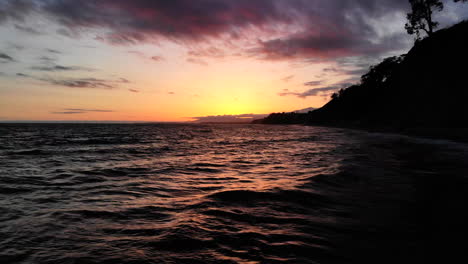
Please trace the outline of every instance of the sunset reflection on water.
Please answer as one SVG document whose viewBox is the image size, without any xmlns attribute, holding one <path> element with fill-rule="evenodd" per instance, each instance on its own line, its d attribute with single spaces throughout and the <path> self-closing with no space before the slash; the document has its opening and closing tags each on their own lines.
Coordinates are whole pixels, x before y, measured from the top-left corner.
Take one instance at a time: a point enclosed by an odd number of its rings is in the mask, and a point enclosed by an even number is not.
<svg viewBox="0 0 468 264">
<path fill-rule="evenodd" d="M 9 238 L 0 243 L 2 259 L 28 259 L 35 263 L 339 263 L 351 260 L 368 260 L 377 255 L 397 252 L 417 259 L 427 244 L 415 243 L 424 233 L 417 214 L 411 214 L 423 208 L 428 184 L 432 184 L 427 175 L 451 175 L 453 167 L 461 168 L 468 156 L 465 149 L 451 145 L 421 141 L 403 136 L 374 134 L 342 129 L 296 126 L 230 125 L 178 125 L 158 124 L 122 125 L 14 125 L 1 127 L 0 142 L 0 162 L 4 177 L 0 179 L 0 231 Z M 414 160 L 414 151 L 425 154 L 424 160 Z M 393 243 L 394 236 L 405 237 L 407 242 Z M 452 165 L 448 167 L 445 155 L 450 155 Z M 407 164 L 408 154 L 415 162 Z M 456 173 L 452 179 L 468 173 Z"/>
</svg>

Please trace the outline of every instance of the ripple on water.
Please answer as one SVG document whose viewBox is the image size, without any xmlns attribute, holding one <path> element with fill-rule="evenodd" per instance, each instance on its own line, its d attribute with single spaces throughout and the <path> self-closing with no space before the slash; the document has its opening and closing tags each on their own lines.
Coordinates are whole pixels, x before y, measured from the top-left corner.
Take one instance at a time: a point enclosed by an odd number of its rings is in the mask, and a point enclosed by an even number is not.
<svg viewBox="0 0 468 264">
<path fill-rule="evenodd" d="M 283 263 L 365 263 L 377 259 L 379 263 L 430 260 L 431 252 L 459 249 L 450 235 L 466 230 L 465 202 L 468 198 L 466 162 L 468 149 L 452 144 L 420 140 L 394 135 L 371 134 L 341 129 L 293 126 L 135 124 L 130 125 L 37 124 L 33 125 L 2 125 L 0 137 L 0 259 L 2 263 Z M 428 238 L 427 229 L 436 239 Z"/>
</svg>

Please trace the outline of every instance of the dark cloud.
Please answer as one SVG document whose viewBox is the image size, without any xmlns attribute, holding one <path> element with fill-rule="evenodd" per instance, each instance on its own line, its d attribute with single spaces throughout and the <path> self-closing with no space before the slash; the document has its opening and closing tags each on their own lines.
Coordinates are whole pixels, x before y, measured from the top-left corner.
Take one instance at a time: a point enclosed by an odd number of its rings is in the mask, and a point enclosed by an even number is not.
<svg viewBox="0 0 468 264">
<path fill-rule="evenodd" d="M 311 61 L 316 60 L 327 60 L 352 56 L 382 56 L 390 52 L 396 52 L 408 47 L 408 42 L 411 38 L 403 31 L 404 15 L 409 9 L 408 0 L 233 0 L 132 0 L 81 0 L 4 0 L 0 7 L 0 20 L 13 19 L 19 20 L 28 12 L 35 10 L 57 22 L 62 29 L 69 31 L 63 35 L 72 36 L 69 32 L 79 32 L 83 29 L 104 29 L 97 39 L 116 44 L 132 44 L 157 41 L 162 38 L 192 46 L 201 42 L 205 44 L 202 49 L 189 52 L 190 62 L 197 63 L 194 58 L 211 57 L 221 58 L 227 54 L 241 54 L 267 60 L 280 60 L 299 59 Z M 211 40 L 221 40 L 223 45 L 213 47 Z M 397 25 L 397 31 L 388 28 Z M 235 45 L 236 40 L 242 47 Z"/>
<path fill-rule="evenodd" d="M 29 0 L 0 0 L 0 23 L 7 21 L 7 20 L 24 21 L 26 16 L 32 11 L 37 8 L 37 2 Z"/>
<path fill-rule="evenodd" d="M 133 89 L 127 89 L 131 92 L 134 93 L 139 93 L 139 90 Z"/>
<path fill-rule="evenodd" d="M 263 41 L 259 41 L 258 47 L 247 50 L 248 53 L 259 58 L 269 60 L 302 59 L 327 60 L 355 56 L 376 56 L 393 51 L 400 50 L 407 46 L 407 36 L 403 34 L 387 36 L 379 40 L 375 31 L 373 34 L 363 35 L 364 32 L 347 32 L 348 29 L 344 28 L 336 32 L 318 33 L 303 32 L 299 34 L 271 40 Z M 358 31 L 357 28 L 352 30 Z"/>
<path fill-rule="evenodd" d="M 197 117 L 193 117 L 194 121 L 194 122 L 209 123 L 249 123 L 254 120 L 264 118 L 269 115 L 257 114 L 244 114 L 242 115 L 227 115 L 211 116 Z"/>
<path fill-rule="evenodd" d="M 201 0 L 197 1 L 185 0 L 136 0 L 132 1 L 122 0 L 81 1 L 67 0 L 52 0 L 45 3 L 43 10 L 62 24 L 71 28 L 82 27 L 106 27 L 113 31 L 104 38 L 115 43 L 134 43 L 144 41 L 159 36 L 177 40 L 201 40 L 208 36 L 215 37 L 227 33 L 235 34 L 238 28 L 243 28 L 253 25 L 259 25 L 271 21 L 288 19 L 280 13 L 277 1 L 267 0 L 258 0 L 254 1 L 244 0 Z"/>
<path fill-rule="evenodd" d="M 21 8 L 27 12 L 36 2 L 36 7 L 69 30 L 80 28 L 107 28 L 111 32 L 100 39 L 119 44 L 129 44 L 148 41 L 161 37 L 177 41 L 201 41 L 213 38 L 243 39 L 245 30 L 257 28 L 270 33 L 282 32 L 280 25 L 297 25 L 297 34 L 287 35 L 281 38 L 261 40 L 258 48 L 251 50 L 259 56 L 269 59 L 282 59 L 301 56 L 330 57 L 355 54 L 361 52 L 380 52 L 384 50 L 399 48 L 394 45 L 375 44 L 369 39 L 375 39 L 378 35 L 371 21 L 393 12 L 405 12 L 408 8 L 407 0 L 336 0 L 332 1 L 312 0 L 235 0 L 200 0 L 196 1 L 186 0 L 136 0 L 132 1 L 122 0 L 103 0 L 99 1 L 89 0 L 78 1 L 72 0 L 52 0 L 44 1 L 38 6 L 36 1 L 24 1 L 29 7 Z M 211 47 L 200 55 L 223 56 L 223 51 L 216 47 Z"/>
<path fill-rule="evenodd" d="M 27 74 L 21 73 L 17 73 L 16 76 L 26 78 L 30 78 L 31 76 Z"/>
<path fill-rule="evenodd" d="M 0 63 L 14 62 L 15 60 L 10 56 L 4 53 L 1 53 L 0 51 Z"/>
</svg>

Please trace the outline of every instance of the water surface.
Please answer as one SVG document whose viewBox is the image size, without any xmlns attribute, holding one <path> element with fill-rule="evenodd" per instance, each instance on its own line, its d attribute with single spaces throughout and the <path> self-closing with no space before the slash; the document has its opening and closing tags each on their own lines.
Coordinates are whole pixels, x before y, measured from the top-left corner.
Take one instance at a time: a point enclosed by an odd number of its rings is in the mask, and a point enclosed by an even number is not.
<svg viewBox="0 0 468 264">
<path fill-rule="evenodd" d="M 343 129 L 296 126 L 127 124 L 2 124 L 0 130 L 0 263 L 361 263 L 366 262 L 385 263 L 422 262 L 436 258 L 447 259 L 464 250 L 464 245 L 454 241 L 464 238 L 467 195 L 468 149 L 466 145 L 451 142 L 420 139 L 396 135 L 374 134 Z"/>
</svg>

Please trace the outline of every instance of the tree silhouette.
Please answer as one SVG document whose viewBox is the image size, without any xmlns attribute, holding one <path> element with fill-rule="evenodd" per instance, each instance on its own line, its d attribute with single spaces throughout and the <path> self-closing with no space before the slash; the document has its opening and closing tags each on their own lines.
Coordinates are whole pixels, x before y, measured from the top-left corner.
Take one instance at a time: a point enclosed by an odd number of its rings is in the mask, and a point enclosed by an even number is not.
<svg viewBox="0 0 468 264">
<path fill-rule="evenodd" d="M 406 23 L 405 28 L 410 35 L 416 34 L 418 40 L 420 37 L 420 32 L 423 31 L 429 36 L 433 33 L 435 28 L 437 27 L 439 23 L 433 20 L 432 16 L 435 11 L 442 11 L 444 7 L 443 3 L 438 0 L 409 0 L 411 6 L 412 12 L 407 14 L 407 18 L 408 22 Z M 459 0 L 455 0 L 456 2 L 461 1 Z M 463 2 L 468 0 L 461 0 Z"/>
<path fill-rule="evenodd" d="M 361 77 L 361 82 L 363 85 L 375 87 L 380 87 L 391 77 L 393 73 L 404 60 L 406 55 L 402 55 L 398 56 L 390 57 L 385 59 L 380 63 L 374 66 L 371 66 L 368 73 L 367 73 Z"/>
</svg>

